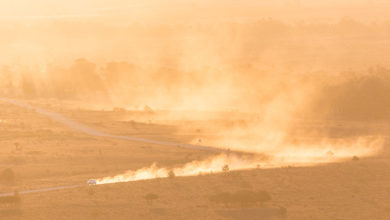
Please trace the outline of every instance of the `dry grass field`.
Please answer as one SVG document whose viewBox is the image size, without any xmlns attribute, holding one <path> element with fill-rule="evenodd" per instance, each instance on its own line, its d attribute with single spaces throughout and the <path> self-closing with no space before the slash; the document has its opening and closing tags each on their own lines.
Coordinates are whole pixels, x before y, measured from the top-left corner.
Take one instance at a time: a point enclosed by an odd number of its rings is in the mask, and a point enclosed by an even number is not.
<svg viewBox="0 0 390 220">
<path fill-rule="evenodd" d="M 174 177 L 113 184 L 89 186 L 85 183 L 88 179 L 108 176 L 149 166 L 156 161 L 161 166 L 171 167 L 184 164 L 194 160 L 201 160 L 215 154 L 211 152 L 139 143 L 87 135 L 71 129 L 35 112 L 1 102 L 0 111 L 0 129 L 1 133 L 0 163 L 1 167 L 11 169 L 14 174 L 13 181 L 7 182 L 3 177 L 0 192 L 9 192 L 77 184 L 82 184 L 76 188 L 19 195 L 20 202 L 5 201 L 0 204 L 0 215 L 2 219 L 386 219 L 390 218 L 390 178 L 388 174 L 390 170 L 388 143 L 381 155 L 365 158 L 351 158 L 343 162 L 306 167 L 285 167 L 269 169 L 255 169 L 185 177 Z M 203 122 L 192 121 L 192 126 L 165 125 L 151 122 L 138 122 L 129 118 L 140 118 L 138 114 L 147 114 L 142 112 L 92 111 L 51 107 L 51 109 L 97 129 L 134 136 L 185 143 L 190 142 L 193 138 L 212 136 L 210 129 L 204 126 Z M 376 129 L 364 129 L 355 124 L 356 129 L 347 128 L 353 133 L 374 132 L 384 134 L 388 131 L 386 125 L 378 125 Z M 267 192 L 271 198 L 259 203 L 247 200 L 248 194 L 262 191 Z M 241 194 L 241 199 L 230 200 L 222 195 L 228 194 Z"/>
</svg>

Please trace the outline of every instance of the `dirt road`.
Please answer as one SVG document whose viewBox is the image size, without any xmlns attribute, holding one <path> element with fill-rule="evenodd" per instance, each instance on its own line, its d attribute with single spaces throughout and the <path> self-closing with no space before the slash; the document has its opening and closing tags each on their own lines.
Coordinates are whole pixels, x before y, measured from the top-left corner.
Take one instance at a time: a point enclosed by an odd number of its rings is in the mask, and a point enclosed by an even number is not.
<svg viewBox="0 0 390 220">
<path fill-rule="evenodd" d="M 105 133 L 94 129 L 82 124 L 72 120 L 60 114 L 48 111 L 44 109 L 30 105 L 21 101 L 5 98 L 0 98 L 0 101 L 4 102 L 24 108 L 30 110 L 48 117 L 54 121 L 58 122 L 68 127 L 83 133 L 94 136 L 109 138 L 119 139 L 137 142 L 168 146 L 185 148 L 198 150 L 202 150 L 214 152 L 225 152 L 225 150 L 220 149 L 211 147 L 192 145 L 161 141 L 141 138 L 126 136 L 117 135 Z M 68 189 L 80 187 L 85 185 L 71 185 L 69 186 L 63 186 L 43 188 L 39 189 L 27 190 L 20 191 L 19 194 L 24 194 L 45 192 L 52 191 Z M 11 196 L 15 194 L 12 191 L 7 193 L 0 193 L 0 197 Z"/>
<path fill-rule="evenodd" d="M 20 107 L 34 111 L 38 113 L 46 116 L 50 118 L 54 121 L 61 123 L 72 129 L 94 136 L 110 138 L 126 140 L 135 142 L 139 142 L 160 145 L 185 148 L 198 150 L 202 150 L 214 152 L 226 152 L 226 150 L 213 147 L 185 144 L 169 142 L 135 137 L 118 135 L 110 134 L 99 131 L 77 122 L 70 119 L 60 114 L 48 111 L 44 109 L 37 107 L 31 105 L 17 100 L 6 98 L 0 98 L 0 101 L 15 105 Z"/>
</svg>

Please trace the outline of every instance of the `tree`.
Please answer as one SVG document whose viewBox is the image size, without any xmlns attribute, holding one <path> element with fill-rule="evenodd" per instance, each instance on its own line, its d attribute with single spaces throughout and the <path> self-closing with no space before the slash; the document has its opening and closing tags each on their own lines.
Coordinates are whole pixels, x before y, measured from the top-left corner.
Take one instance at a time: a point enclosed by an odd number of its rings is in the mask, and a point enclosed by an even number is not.
<svg viewBox="0 0 390 220">
<path fill-rule="evenodd" d="M 21 86 L 23 95 L 28 98 L 32 98 L 36 96 L 37 92 L 36 88 L 35 83 L 31 74 L 30 73 L 26 73 L 22 75 Z"/>
<path fill-rule="evenodd" d="M 88 61 L 88 60 L 81 58 L 83 59 L 79 59 L 75 60 L 74 64 L 69 68 L 69 75 L 67 81 L 72 88 L 72 89 L 76 89 L 77 91 L 84 92 L 93 92 L 104 91 L 104 88 L 102 80 L 98 73 L 96 71 L 96 65 L 93 63 Z"/>
</svg>

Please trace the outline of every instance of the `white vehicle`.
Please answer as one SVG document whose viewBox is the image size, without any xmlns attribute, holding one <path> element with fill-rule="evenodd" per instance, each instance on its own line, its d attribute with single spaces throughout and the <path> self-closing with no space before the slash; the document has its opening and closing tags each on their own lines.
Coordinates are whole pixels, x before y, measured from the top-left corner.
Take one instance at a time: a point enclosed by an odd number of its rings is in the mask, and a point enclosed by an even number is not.
<svg viewBox="0 0 390 220">
<path fill-rule="evenodd" d="M 90 185 L 96 185 L 97 184 L 97 180 L 95 179 L 91 179 L 87 181 L 87 184 Z"/>
</svg>

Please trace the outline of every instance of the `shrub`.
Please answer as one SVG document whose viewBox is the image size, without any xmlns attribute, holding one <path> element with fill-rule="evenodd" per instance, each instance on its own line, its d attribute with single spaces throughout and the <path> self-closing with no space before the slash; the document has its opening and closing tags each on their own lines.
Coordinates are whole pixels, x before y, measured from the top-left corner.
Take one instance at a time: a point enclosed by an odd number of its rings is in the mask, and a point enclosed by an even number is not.
<svg viewBox="0 0 390 220">
<path fill-rule="evenodd" d="M 255 192 L 248 190 L 242 190 L 235 193 L 232 198 L 233 198 L 235 202 L 240 204 L 243 205 L 247 205 L 259 203 L 259 204 L 263 204 L 263 203 L 271 200 L 271 198 L 269 194 L 267 192 L 263 191 Z"/>
<path fill-rule="evenodd" d="M 174 178 L 175 176 L 175 175 L 174 171 L 170 170 L 168 173 L 168 177 L 170 178 Z"/>
<path fill-rule="evenodd" d="M 0 197 L 0 203 L 5 204 L 20 204 L 21 202 L 21 198 L 17 190 L 16 192 L 15 190 L 14 195 L 10 196 L 8 196 Z"/>
<path fill-rule="evenodd" d="M 95 195 L 96 191 L 95 191 L 94 187 L 88 187 L 88 195 L 92 196 Z"/>
<path fill-rule="evenodd" d="M 127 111 L 123 108 L 119 107 L 114 107 L 113 110 L 115 112 L 125 112 Z"/>
<path fill-rule="evenodd" d="M 7 159 L 7 162 L 11 164 L 15 164 L 17 165 L 24 164 L 26 163 L 26 159 L 22 156 L 11 156 L 13 155 L 9 156 Z"/>
<path fill-rule="evenodd" d="M 0 173 L 0 183 L 5 184 L 14 184 L 15 182 L 15 175 L 13 170 L 9 168 L 5 169 Z"/>
<path fill-rule="evenodd" d="M 223 172 L 229 172 L 229 170 L 230 170 L 228 165 L 227 164 L 223 166 L 222 169 Z"/>
<path fill-rule="evenodd" d="M 150 203 L 153 202 L 153 201 L 158 199 L 160 197 L 156 194 L 151 193 L 147 194 L 144 196 L 144 197 L 146 201 Z"/>
<path fill-rule="evenodd" d="M 359 159 L 359 157 L 357 156 L 353 156 L 352 159 L 354 161 L 358 161 Z"/>
<path fill-rule="evenodd" d="M 284 207 L 279 207 L 279 212 L 281 216 L 286 216 L 287 214 L 287 209 Z"/>
<path fill-rule="evenodd" d="M 14 143 L 15 149 L 16 150 L 20 150 L 20 143 L 16 142 Z"/>
<path fill-rule="evenodd" d="M 149 113 L 153 113 L 154 112 L 152 108 L 147 105 L 145 105 L 143 110 L 145 111 L 143 112 Z"/>
<path fill-rule="evenodd" d="M 234 193 L 229 193 L 225 192 L 219 193 L 211 197 L 210 200 L 217 203 L 221 203 L 225 205 L 235 205 L 248 206 L 258 204 L 262 205 L 262 204 L 271 200 L 271 197 L 269 193 L 265 191 L 260 191 L 256 192 L 248 190 L 242 190 Z"/>
</svg>

